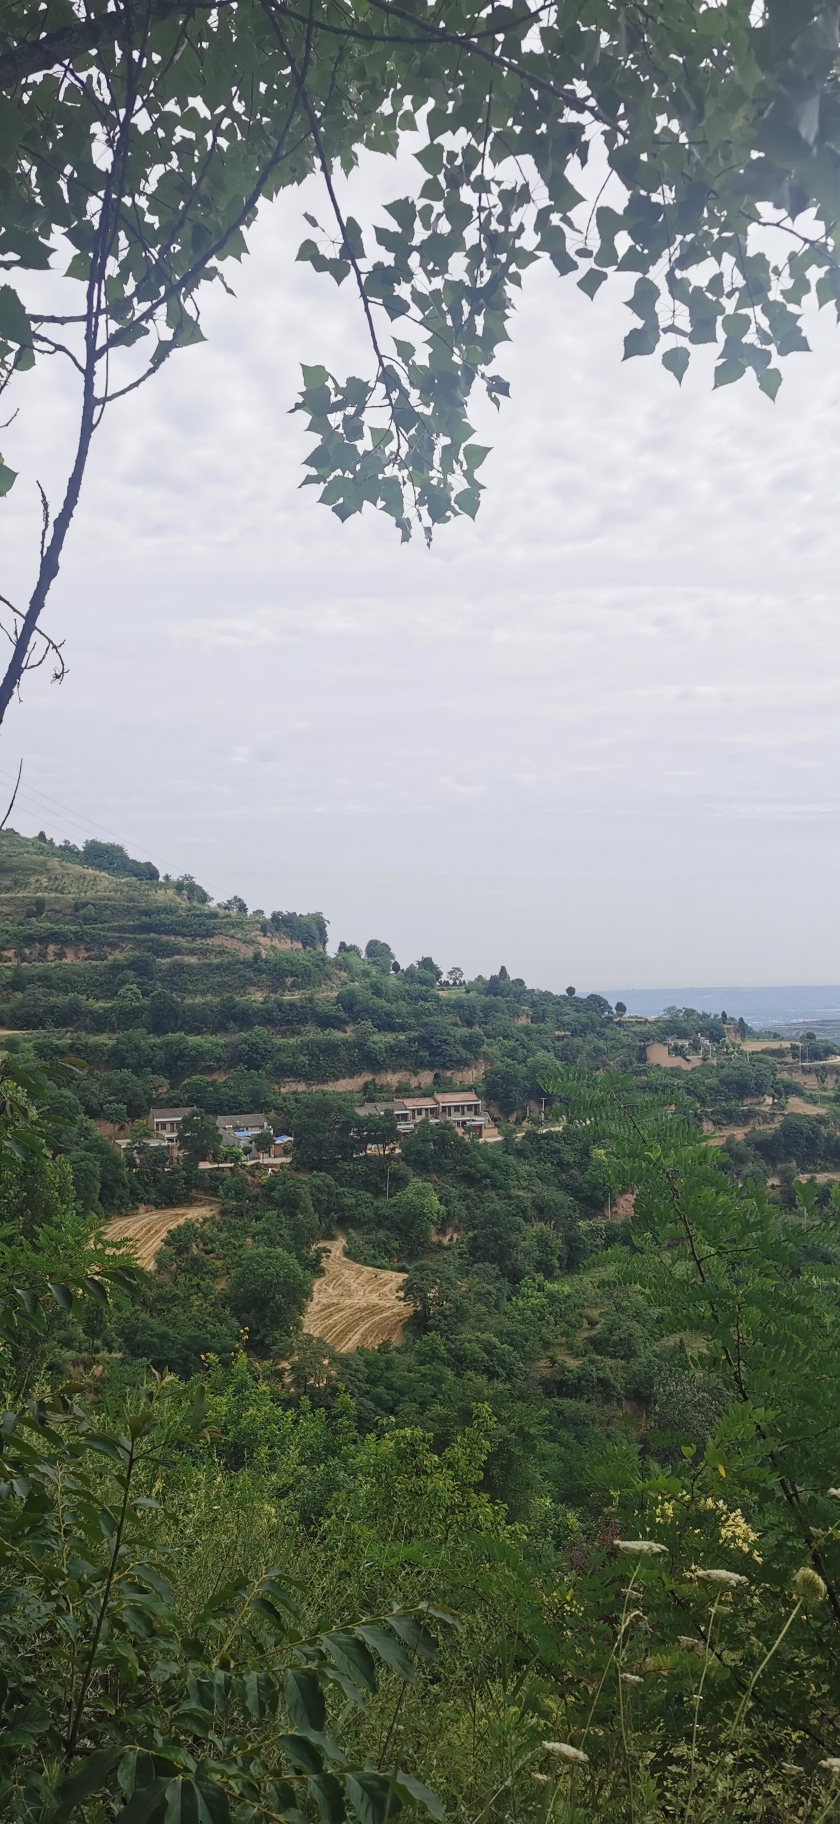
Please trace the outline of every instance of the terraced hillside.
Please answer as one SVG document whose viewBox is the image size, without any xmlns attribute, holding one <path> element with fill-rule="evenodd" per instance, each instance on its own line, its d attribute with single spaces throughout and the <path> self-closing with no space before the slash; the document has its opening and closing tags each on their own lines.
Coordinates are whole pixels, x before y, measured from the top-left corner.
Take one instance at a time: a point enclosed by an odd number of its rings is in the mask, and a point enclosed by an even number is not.
<svg viewBox="0 0 840 1824">
<path fill-rule="evenodd" d="M 401 970 L 387 943 L 371 939 L 364 956 L 350 944 L 327 956 L 327 926 L 320 913 L 250 912 L 238 898 L 219 906 L 189 877 L 159 880 L 150 864 L 135 862 L 116 845 L 89 843 L 81 850 L 4 833 L 0 843 L 0 1028 L 26 1037 L 45 1060 L 71 1051 L 88 1066 L 84 1105 L 93 1117 L 123 1107 L 128 1123 L 145 1116 L 151 1103 L 168 1098 L 218 1114 L 275 1107 L 282 1095 L 322 1085 L 342 1090 L 407 1088 L 434 1080 L 470 1083 L 482 1078 L 501 1110 L 512 1110 L 537 1091 L 536 1070 L 547 1054 L 574 1061 L 584 1048 L 591 1062 L 635 1055 L 637 1041 L 611 1023 L 612 1011 L 599 995 L 577 1000 L 533 991 L 504 972 L 466 984 L 455 970 L 447 982 L 430 957 Z"/>
<path fill-rule="evenodd" d="M 733 1146 L 749 1129 L 749 1147 L 731 1163 L 746 1172 L 777 1167 L 793 1129 L 773 1139 L 789 1096 L 801 1086 L 782 1077 L 778 1060 L 743 1051 L 719 1018 L 687 1009 L 644 1027 L 616 1016 L 604 998 L 532 990 L 505 970 L 467 982 L 458 969 L 444 974 L 429 956 L 401 968 L 387 943 L 373 937 L 364 950 L 342 942 L 330 956 L 322 914 L 249 910 L 238 897 L 218 906 L 190 876 L 160 879 L 151 864 L 134 861 L 119 845 L 90 842 L 80 849 L 0 832 L 0 1023 L 5 1047 L 36 1063 L 76 1057 L 86 1068 L 56 1102 L 61 1148 L 72 1159 L 81 1199 L 106 1214 L 187 1204 L 199 1185 L 141 1142 L 150 1107 L 174 1103 L 217 1116 L 258 1110 L 295 1133 L 297 1163 L 326 1173 L 359 1142 L 354 1105 L 429 1084 L 475 1086 L 496 1114 L 510 1118 L 540 1097 L 540 1077 L 548 1061 L 679 1080 L 698 1117 Z M 815 1170 L 835 1168 L 834 1123 L 815 1104 L 792 1152 Z M 649 1042 L 674 1038 L 697 1066 L 684 1073 L 650 1064 Z M 137 1142 L 127 1169 L 110 1143 L 115 1137 Z M 316 1104 L 305 1098 L 313 1091 L 330 1092 Z"/>
</svg>

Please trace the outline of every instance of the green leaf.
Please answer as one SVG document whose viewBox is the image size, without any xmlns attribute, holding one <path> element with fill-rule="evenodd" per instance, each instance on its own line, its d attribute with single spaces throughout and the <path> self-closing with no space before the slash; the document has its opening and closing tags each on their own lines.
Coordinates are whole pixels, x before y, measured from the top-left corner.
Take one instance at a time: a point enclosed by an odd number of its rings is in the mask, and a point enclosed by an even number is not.
<svg viewBox="0 0 840 1824">
<path fill-rule="evenodd" d="M 376 1624 L 361 1624 L 354 1629 L 354 1633 L 359 1637 L 371 1648 L 376 1651 L 385 1662 L 402 1677 L 408 1681 L 414 1681 L 414 1668 L 405 1648 L 398 1638 L 388 1630 Z"/>
<path fill-rule="evenodd" d="M 690 362 L 690 356 L 687 349 L 678 346 L 669 348 L 662 356 L 662 364 L 677 380 L 681 384 Z"/>
<path fill-rule="evenodd" d="M 761 391 L 774 401 L 782 381 L 782 374 L 777 368 L 769 367 L 759 376 L 759 387 Z"/>
<path fill-rule="evenodd" d="M 11 100 L 4 98 L 0 102 L 0 164 L 13 168 L 14 155 L 26 129 L 26 118 Z"/>
<path fill-rule="evenodd" d="M 73 1293 L 67 1286 L 48 1281 L 48 1288 L 54 1300 L 65 1313 L 71 1312 L 73 1307 Z"/>
<path fill-rule="evenodd" d="M 346 1633 L 331 1633 L 321 1637 L 322 1643 L 340 1672 L 353 1682 L 360 1684 L 373 1694 L 376 1689 L 376 1679 L 374 1662 L 368 1649 L 363 1642 Z"/>
<path fill-rule="evenodd" d="M 178 1776 L 167 1783 L 165 1797 L 164 1824 L 228 1824 L 230 1809 L 227 1795 L 222 1787 L 207 1779 Z"/>
<path fill-rule="evenodd" d="M 442 147 L 437 143 L 430 143 L 414 155 L 418 163 L 433 177 L 437 177 L 443 168 L 444 156 Z"/>
<path fill-rule="evenodd" d="M 131 1575 L 138 1578 L 152 1589 L 166 1603 L 171 1605 L 174 1601 L 174 1594 L 171 1586 L 155 1568 L 144 1562 L 140 1562 L 132 1566 Z M 134 1505 L 140 1505 L 140 1498 Z"/>
<path fill-rule="evenodd" d="M 307 391 L 327 385 L 332 377 L 324 366 L 300 364 L 305 387 Z"/>
<path fill-rule="evenodd" d="M 653 321 L 656 317 L 657 306 L 660 295 L 659 287 L 648 278 L 642 277 L 637 280 L 632 296 L 627 302 L 627 307 L 642 319 L 646 323 Z"/>
<path fill-rule="evenodd" d="M 294 1766 L 308 1775 L 321 1775 L 323 1771 L 323 1764 L 320 1752 L 306 1737 L 298 1734 L 282 1734 L 277 1739 L 278 1745 L 285 1753 Z"/>
<path fill-rule="evenodd" d="M 364 245 L 362 231 L 360 225 L 352 216 L 347 216 L 345 223 L 345 242 L 342 248 L 343 254 L 345 246 L 356 260 L 364 260 Z"/>
<path fill-rule="evenodd" d="M 197 320 L 184 312 L 181 317 L 171 346 L 180 348 L 194 345 L 204 342 L 206 339 Z"/>
<path fill-rule="evenodd" d="M 153 1784 L 160 1766 L 160 1757 L 155 1757 L 145 1749 L 126 1753 L 120 1762 L 117 1776 L 119 1787 L 129 1800 L 135 1792 Z M 172 1777 L 172 1769 L 165 1776 L 165 1781 Z"/>
<path fill-rule="evenodd" d="M 125 1289 L 131 1291 L 136 1291 L 140 1283 L 135 1273 L 128 1269 L 119 1267 L 108 1267 L 106 1276 L 120 1285 Z"/>
<path fill-rule="evenodd" d="M 346 1816 L 346 1810 L 341 1782 L 332 1774 L 327 1773 L 310 1777 L 307 1783 L 317 1805 L 324 1824 L 342 1824 Z"/>
<path fill-rule="evenodd" d="M 284 1676 L 283 1685 L 284 1697 L 291 1721 L 297 1731 L 322 1733 L 325 1720 L 325 1699 L 319 1683 L 313 1672 L 301 1670 L 289 1670 Z"/>
<path fill-rule="evenodd" d="M 285 1820 L 289 1820 L 289 1824 L 306 1824 L 306 1820 L 298 1805 L 294 1787 L 287 1781 L 276 1781 L 269 1788 L 269 1801 L 273 1809 Z"/>
<path fill-rule="evenodd" d="M 736 382 L 742 378 L 746 371 L 746 366 L 742 361 L 725 359 L 717 364 L 714 373 L 714 388 L 717 389 Z"/>
<path fill-rule="evenodd" d="M 354 1775 L 349 1775 L 346 1782 L 347 1796 L 361 1824 L 385 1824 L 385 1820 L 401 1809 L 400 1801 L 389 1781 L 380 1775 L 368 1771 Z"/>
<path fill-rule="evenodd" d="M 658 324 L 653 321 L 649 321 L 630 331 L 624 339 L 624 360 L 639 356 L 647 356 L 653 353 L 659 340 L 659 331 Z"/>
<path fill-rule="evenodd" d="M 284 1633 L 288 1632 L 288 1618 L 280 1613 L 275 1605 L 262 1596 L 258 1595 L 252 1598 L 250 1606 L 255 1611 L 271 1622 L 280 1632 Z"/>
<path fill-rule="evenodd" d="M 0 285 L 0 335 L 13 343 L 32 345 L 32 328 L 27 312 L 15 290 L 7 285 Z"/>
<path fill-rule="evenodd" d="M 6 1711 L 2 1732 L 2 1747 L 6 1749 L 16 1746 L 29 1747 L 52 1726 L 52 1719 L 37 1700 L 16 1710 Z"/>
<path fill-rule="evenodd" d="M 275 1574 L 262 1579 L 259 1588 L 261 1594 L 269 1596 L 284 1607 L 292 1617 L 296 1618 L 300 1615 L 298 1606 L 290 1595 L 284 1583 L 280 1581 Z"/>
<path fill-rule="evenodd" d="M 86 1447 L 116 1463 L 123 1470 L 126 1465 L 126 1452 L 113 1439 L 103 1435 L 95 1435 L 85 1439 Z"/>
<path fill-rule="evenodd" d="M 243 1674 L 243 1687 L 246 1709 L 254 1719 L 261 1720 L 267 1715 L 273 1712 L 276 1705 L 276 1688 L 273 1680 L 267 1672 L 250 1669 Z"/>
<path fill-rule="evenodd" d="M 199 1801 L 199 1814 L 200 1824 L 230 1824 L 230 1806 L 227 1792 L 218 1782 L 207 1778 L 205 1774 L 201 1773 L 195 1779 L 195 1786 Z"/>
<path fill-rule="evenodd" d="M 107 1289 L 102 1281 L 91 1275 L 86 1275 L 82 1282 L 85 1290 L 103 1304 L 107 1305 L 109 1301 Z"/>
<path fill-rule="evenodd" d="M 389 1626 L 398 1634 L 410 1651 L 429 1661 L 434 1661 L 437 1657 L 437 1643 L 429 1630 L 411 1614 L 396 1614 L 389 1618 Z"/>
<path fill-rule="evenodd" d="M 419 1781 L 409 1774 L 400 1771 L 395 1776 L 395 1784 L 400 1790 L 409 1794 L 411 1798 L 423 1806 L 432 1818 L 439 1822 L 445 1815 L 445 1809 L 440 1798 Z"/>
<path fill-rule="evenodd" d="M 5 465 L 0 458 L 0 499 L 8 494 L 17 478 L 17 472 Z"/>
<path fill-rule="evenodd" d="M 417 211 L 415 202 L 410 198 L 401 198 L 385 206 L 386 212 L 390 214 L 404 233 L 411 235 L 413 232 Z"/>
<path fill-rule="evenodd" d="M 578 282 L 578 286 L 590 299 L 594 299 L 601 286 L 606 282 L 607 274 L 591 266 Z"/>
<path fill-rule="evenodd" d="M 84 1802 L 103 1786 L 124 1752 L 123 1745 L 118 1743 L 95 1751 L 89 1755 L 77 1772 L 65 1778 L 59 1785 L 56 1795 L 56 1806 L 53 1816 L 53 1824 L 64 1824 L 78 1805 Z"/>
</svg>

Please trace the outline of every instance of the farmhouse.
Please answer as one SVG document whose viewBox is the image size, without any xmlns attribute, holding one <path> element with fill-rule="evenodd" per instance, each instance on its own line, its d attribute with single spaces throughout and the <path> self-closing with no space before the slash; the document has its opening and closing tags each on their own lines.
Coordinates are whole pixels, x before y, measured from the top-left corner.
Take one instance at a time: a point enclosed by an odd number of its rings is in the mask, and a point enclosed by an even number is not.
<svg viewBox="0 0 840 1824">
<path fill-rule="evenodd" d="M 257 1135 L 264 1133 L 269 1125 L 264 1114 L 260 1113 L 215 1117 L 222 1145 L 236 1147 L 244 1153 L 250 1152 Z"/>
<path fill-rule="evenodd" d="M 187 1114 L 194 1112 L 192 1108 L 182 1107 L 180 1108 L 152 1108 L 149 1115 L 149 1121 L 155 1140 L 173 1145 L 176 1144 L 181 1123 Z"/>
<path fill-rule="evenodd" d="M 431 1123 L 448 1122 L 467 1135 L 473 1134 L 480 1139 L 485 1138 L 485 1130 L 490 1129 L 495 1134 L 491 1118 L 483 1111 L 481 1101 L 472 1090 L 461 1089 L 453 1092 L 435 1092 L 416 1097 L 397 1098 L 391 1103 L 365 1104 L 358 1112 L 362 1114 L 393 1114 L 399 1135 L 410 1132 L 424 1119 Z"/>
</svg>

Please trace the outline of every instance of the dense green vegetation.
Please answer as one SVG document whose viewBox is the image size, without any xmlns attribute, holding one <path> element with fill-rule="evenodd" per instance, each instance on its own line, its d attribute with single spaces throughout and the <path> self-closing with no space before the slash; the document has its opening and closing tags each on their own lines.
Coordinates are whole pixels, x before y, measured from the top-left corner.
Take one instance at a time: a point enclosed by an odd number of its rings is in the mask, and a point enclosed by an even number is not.
<svg viewBox="0 0 840 1824">
<path fill-rule="evenodd" d="M 821 1821 L 837 1816 L 832 1764 L 840 1746 L 840 1474 L 836 1438 L 840 1196 L 797 1175 L 840 1163 L 833 1100 L 825 1113 L 791 1110 L 783 1059 L 743 1051 L 719 1019 L 683 1010 L 652 1030 L 705 1060 L 689 1072 L 648 1065 L 644 1032 L 595 997 L 541 994 L 506 975 L 447 986 L 429 958 L 400 970 L 382 940 L 335 954 L 275 934 L 270 917 L 184 895 L 164 883 L 4 836 L 5 982 L 6 1053 L 0 1067 L 0 1352 L 7 1410 L 0 1522 L 0 1806 L 17 1819 L 149 1820 L 383 1824 L 405 1806 L 498 1823 Z M 260 1064 L 267 1102 L 296 1136 L 291 1167 L 222 1173 L 214 1213 L 171 1228 L 148 1275 L 102 1227 L 103 1213 L 192 1198 L 212 1131 L 201 1099 L 179 1162 L 139 1141 L 122 1159 L 104 1130 L 191 1083 L 232 1098 L 245 1069 L 235 1047 L 258 1034 L 280 1046 L 280 1009 L 305 1007 L 309 1044 L 320 1007 L 333 1009 L 347 1045 L 366 1027 L 407 1050 L 415 1074 L 447 1080 L 431 1046 L 474 1038 L 473 1076 L 499 1114 L 502 1140 L 486 1146 L 425 1122 L 394 1151 L 391 1116 L 357 1112 L 358 1092 L 291 1087 L 274 1051 Z M 322 1241 L 341 1230 L 355 1260 L 405 1271 L 403 1339 L 343 1356 L 304 1329 Z M 42 934 L 71 928 L 71 878 L 102 912 L 97 942 Z M 216 1006 L 226 995 L 258 1018 L 185 1032 L 186 1008 Z M 22 1023 L 17 1008 L 55 1003 L 57 979 L 76 1020 Z M 176 1006 L 171 1031 L 154 1031 L 161 992 Z M 131 1027 L 105 1023 L 121 1005 L 140 1012 Z M 737 1114 L 746 1138 L 713 1136 Z M 195 1043 L 219 1049 L 193 1074 Z M 114 1055 L 123 1042 L 164 1049 Z"/>
</svg>

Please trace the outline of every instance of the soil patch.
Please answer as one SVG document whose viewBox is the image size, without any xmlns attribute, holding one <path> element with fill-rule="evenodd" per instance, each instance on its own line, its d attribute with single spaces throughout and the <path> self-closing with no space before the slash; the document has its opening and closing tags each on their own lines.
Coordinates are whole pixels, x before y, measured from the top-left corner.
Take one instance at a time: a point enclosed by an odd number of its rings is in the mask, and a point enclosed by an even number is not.
<svg viewBox="0 0 840 1824">
<path fill-rule="evenodd" d="M 132 1241 L 138 1265 L 149 1270 L 154 1267 L 156 1253 L 169 1232 L 186 1221 L 202 1221 L 217 1213 L 218 1205 L 214 1202 L 204 1202 L 187 1206 L 134 1214 L 114 1219 L 106 1224 L 106 1234 L 113 1240 L 126 1239 Z"/>
<path fill-rule="evenodd" d="M 316 1281 L 312 1298 L 304 1315 L 304 1329 L 343 1353 L 353 1352 L 360 1347 L 373 1348 L 385 1340 L 399 1341 L 408 1312 L 399 1295 L 405 1279 L 403 1273 L 356 1264 L 346 1257 L 344 1236 L 339 1236 L 336 1241 L 326 1244 L 323 1250 L 324 1275 Z"/>
</svg>

